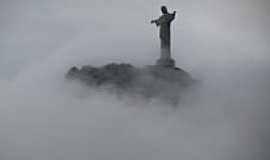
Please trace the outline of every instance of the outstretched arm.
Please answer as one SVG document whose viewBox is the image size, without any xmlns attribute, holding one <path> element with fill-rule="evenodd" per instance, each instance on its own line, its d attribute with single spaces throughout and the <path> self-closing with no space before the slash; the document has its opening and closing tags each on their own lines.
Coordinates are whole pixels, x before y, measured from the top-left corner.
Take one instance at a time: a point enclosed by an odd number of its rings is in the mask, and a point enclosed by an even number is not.
<svg viewBox="0 0 270 160">
<path fill-rule="evenodd" d="M 173 14 L 174 17 L 176 15 L 176 11 L 174 11 Z"/>
<path fill-rule="evenodd" d="M 158 25 L 159 27 L 159 22 L 157 18 L 156 20 L 151 20 L 151 24 L 155 23 L 157 27 Z"/>
<path fill-rule="evenodd" d="M 172 19 L 174 19 L 176 14 L 176 12 L 175 10 L 172 14 Z"/>
</svg>

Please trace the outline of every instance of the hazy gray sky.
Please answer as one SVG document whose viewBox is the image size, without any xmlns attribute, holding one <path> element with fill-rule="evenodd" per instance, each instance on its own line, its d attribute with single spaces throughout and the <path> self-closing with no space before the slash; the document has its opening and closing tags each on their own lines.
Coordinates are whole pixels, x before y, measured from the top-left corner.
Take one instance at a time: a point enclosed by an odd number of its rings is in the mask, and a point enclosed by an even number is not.
<svg viewBox="0 0 270 160">
<path fill-rule="evenodd" d="M 48 160 L 99 159 L 103 160 L 150 159 L 221 160 L 240 160 L 269 159 L 269 107 L 270 77 L 269 34 L 270 29 L 269 8 L 270 2 L 266 0 L 172 0 L 165 1 L 155 0 L 58 0 L 0 0 L 0 154 L 0 160 Z M 189 71 L 193 76 L 201 81 L 201 86 L 196 90 L 186 95 L 177 108 L 172 108 L 156 100 L 149 102 L 131 97 L 121 100 L 105 92 L 94 91 L 77 84 L 70 84 L 62 78 L 71 65 L 81 66 L 85 64 L 100 65 L 112 62 L 128 62 L 138 66 L 154 64 L 159 55 L 158 29 L 148 22 L 161 14 L 159 8 L 163 3 L 167 5 L 170 11 L 177 10 L 177 16 L 172 26 L 172 55 L 177 62 L 177 66 Z"/>
<path fill-rule="evenodd" d="M 178 14 L 173 26 L 173 45 L 179 53 L 174 53 L 175 58 L 181 60 L 185 56 L 192 58 L 190 59 L 199 58 L 193 56 L 206 57 L 207 60 L 231 57 L 245 56 L 258 57 L 265 59 L 268 51 L 269 32 L 270 24 L 268 8 L 270 3 L 266 0 L 208 0 L 204 1 L 194 0 L 173 0 L 169 1 L 151 0 L 146 2 L 142 0 L 131 1 L 121 0 L 116 1 L 84 0 L 79 0 L 75 1 L 69 0 L 27 0 L 23 1 L 15 0 L 2 0 L 0 13 L 1 28 L 0 32 L 1 58 L 1 73 L 11 74 L 5 69 L 8 65 L 13 74 L 19 72 L 21 68 L 38 61 L 55 53 L 64 48 L 70 48 L 75 49 L 68 51 L 78 54 L 87 53 L 87 57 L 96 58 L 95 54 L 102 56 L 101 49 L 113 47 L 107 50 L 118 48 L 118 55 L 106 53 L 107 59 L 113 59 L 117 56 L 122 60 L 126 60 L 132 57 L 143 64 L 148 63 L 153 63 L 152 59 L 158 49 L 158 42 L 157 29 L 153 26 L 149 24 L 149 20 L 156 17 L 160 14 L 159 8 L 161 4 L 166 4 L 172 10 L 177 10 Z M 132 53 L 127 52 L 132 48 L 138 50 L 136 56 Z M 229 53 L 231 49 L 239 49 L 238 53 Z M 250 50 L 250 52 L 241 53 L 243 49 Z M 200 54 L 205 49 L 206 53 Z M 188 61 L 188 66 L 192 64 Z M 215 49 L 214 53 L 211 49 Z M 224 48 L 227 49 L 224 53 Z"/>
</svg>

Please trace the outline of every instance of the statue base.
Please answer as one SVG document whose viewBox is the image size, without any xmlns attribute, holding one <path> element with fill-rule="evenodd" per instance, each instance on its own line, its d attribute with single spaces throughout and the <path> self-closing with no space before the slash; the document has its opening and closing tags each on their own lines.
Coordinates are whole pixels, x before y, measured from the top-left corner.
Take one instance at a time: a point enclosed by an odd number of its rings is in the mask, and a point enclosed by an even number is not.
<svg viewBox="0 0 270 160">
<path fill-rule="evenodd" d="M 158 66 L 169 68 L 175 68 L 175 61 L 173 59 L 169 58 L 165 59 L 158 59 L 156 63 L 157 67 Z"/>
</svg>

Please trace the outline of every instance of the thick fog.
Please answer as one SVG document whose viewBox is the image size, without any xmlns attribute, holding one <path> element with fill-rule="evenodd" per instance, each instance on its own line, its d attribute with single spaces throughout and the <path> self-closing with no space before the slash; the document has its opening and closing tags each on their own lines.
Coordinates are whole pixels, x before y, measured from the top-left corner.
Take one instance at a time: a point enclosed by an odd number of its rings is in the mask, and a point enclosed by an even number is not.
<svg viewBox="0 0 270 160">
<path fill-rule="evenodd" d="M 145 160 L 149 159 L 162 160 L 182 159 L 187 160 L 269 160 L 270 128 L 268 122 L 270 98 L 270 61 L 269 50 L 270 35 L 269 0 L 167 0 L 119 0 L 115 1 L 109 0 L 0 0 L 0 146 L 0 160 L 7 160 L 82 160 L 86 159 L 97 160 Z M 97 91 L 76 83 L 67 82 L 64 78 L 65 73 L 73 65 L 79 66 L 87 64 L 98 66 L 113 62 L 126 62 L 138 67 L 154 64 L 159 55 L 159 46 L 158 29 L 149 22 L 160 15 L 160 8 L 163 4 L 167 5 L 170 11 L 177 10 L 177 16 L 172 25 L 172 55 L 176 62 L 177 66 L 187 71 L 200 82 L 196 89 L 185 94 L 177 107 L 169 106 L 156 99 L 148 100 L 128 96 L 122 99 L 103 91 Z"/>
</svg>

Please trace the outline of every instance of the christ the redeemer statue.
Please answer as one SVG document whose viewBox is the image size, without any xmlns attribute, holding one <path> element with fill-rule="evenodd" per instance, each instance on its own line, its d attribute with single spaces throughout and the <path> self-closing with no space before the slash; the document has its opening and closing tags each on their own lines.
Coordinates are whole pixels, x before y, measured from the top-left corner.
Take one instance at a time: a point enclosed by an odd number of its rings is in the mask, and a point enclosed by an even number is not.
<svg viewBox="0 0 270 160">
<path fill-rule="evenodd" d="M 160 58 L 157 62 L 157 65 L 165 67 L 174 67 L 174 61 L 171 57 L 171 52 L 170 27 L 171 22 L 173 21 L 175 17 L 176 11 L 172 12 L 174 13 L 169 13 L 165 5 L 161 7 L 162 14 L 159 18 L 151 21 L 151 23 L 155 23 L 156 25 L 156 26 L 160 27 L 160 31 L 159 35 L 161 43 L 161 54 Z"/>
</svg>

